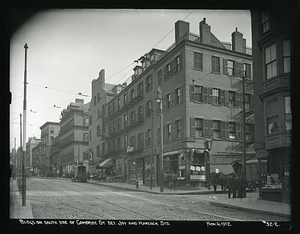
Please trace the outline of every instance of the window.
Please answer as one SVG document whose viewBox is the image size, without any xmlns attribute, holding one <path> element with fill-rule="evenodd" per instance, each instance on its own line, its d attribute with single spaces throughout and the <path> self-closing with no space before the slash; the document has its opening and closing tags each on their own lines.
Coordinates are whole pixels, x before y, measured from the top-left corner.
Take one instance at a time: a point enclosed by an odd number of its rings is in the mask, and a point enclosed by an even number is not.
<svg viewBox="0 0 300 234">
<path fill-rule="evenodd" d="M 251 141 L 251 125 L 250 124 L 246 124 L 245 127 L 245 137 L 246 141 Z"/>
<path fill-rule="evenodd" d="M 247 63 L 243 64 L 243 68 L 245 72 L 244 71 L 245 77 L 246 78 L 251 79 L 252 77 L 251 64 L 245 64 Z"/>
<path fill-rule="evenodd" d="M 176 120 L 175 123 L 175 138 L 180 138 L 181 136 L 181 120 Z"/>
<path fill-rule="evenodd" d="M 212 72 L 220 73 L 220 58 L 218 57 L 212 56 Z"/>
<path fill-rule="evenodd" d="M 176 105 L 180 103 L 181 101 L 182 95 L 181 94 L 181 90 L 182 89 L 179 88 L 175 89 L 175 103 Z"/>
<path fill-rule="evenodd" d="M 125 129 L 128 125 L 128 117 L 126 113 L 124 116 L 124 127 Z"/>
<path fill-rule="evenodd" d="M 171 106 L 171 94 L 167 94 L 166 97 L 166 109 L 169 109 Z"/>
<path fill-rule="evenodd" d="M 131 126 L 134 122 L 135 124 L 136 119 L 136 115 L 135 111 L 132 111 L 130 114 L 130 124 Z"/>
<path fill-rule="evenodd" d="M 236 123 L 232 122 L 229 122 L 229 139 L 236 139 Z"/>
<path fill-rule="evenodd" d="M 152 88 L 152 77 L 149 75 L 146 79 L 146 90 L 147 92 L 151 90 Z"/>
<path fill-rule="evenodd" d="M 171 63 L 167 64 L 166 69 L 166 79 L 170 78 L 171 74 L 171 64 L 169 64 Z"/>
<path fill-rule="evenodd" d="M 262 15 L 262 32 L 264 33 L 268 31 L 269 29 L 270 31 L 270 17 L 269 12 L 263 12 Z"/>
<path fill-rule="evenodd" d="M 97 136 L 100 136 L 100 125 L 98 125 L 97 128 Z"/>
<path fill-rule="evenodd" d="M 279 132 L 279 124 L 278 107 L 279 109 L 278 103 L 278 99 L 274 99 L 270 101 L 269 100 L 266 104 L 267 124 L 267 134 L 271 134 L 274 133 Z"/>
<path fill-rule="evenodd" d="M 50 133 L 54 133 L 54 127 L 50 127 Z"/>
<path fill-rule="evenodd" d="M 220 104 L 220 90 L 218 89 L 212 89 L 212 99 L 213 97 L 212 103 L 215 104 Z"/>
<path fill-rule="evenodd" d="M 131 100 L 133 100 L 135 98 L 135 94 L 134 89 L 132 89 L 130 95 Z"/>
<path fill-rule="evenodd" d="M 250 109 L 251 95 L 249 94 L 245 94 L 245 109 Z"/>
<path fill-rule="evenodd" d="M 148 102 L 147 100 L 146 107 L 146 117 L 151 116 L 152 108 L 152 102 L 150 99 Z"/>
<path fill-rule="evenodd" d="M 147 146 L 151 146 L 151 133 L 152 135 L 151 129 L 148 129 L 145 134 L 145 145 Z"/>
<path fill-rule="evenodd" d="M 138 96 L 143 96 L 143 83 L 139 83 L 138 88 Z"/>
<path fill-rule="evenodd" d="M 175 59 L 175 72 L 179 72 L 181 68 L 180 65 L 181 67 L 181 63 L 180 56 L 177 56 Z"/>
<path fill-rule="evenodd" d="M 166 135 L 167 133 L 166 138 L 167 136 L 166 140 L 169 141 L 171 140 L 171 135 L 172 131 L 171 124 L 167 124 L 166 128 L 167 126 L 167 131 Z"/>
<path fill-rule="evenodd" d="M 138 111 L 138 120 L 141 121 L 142 121 L 143 117 L 143 111 L 142 106 L 139 106 Z"/>
<path fill-rule="evenodd" d="M 135 148 L 135 136 L 132 136 L 130 139 L 130 146 Z"/>
<path fill-rule="evenodd" d="M 228 91 L 228 97 L 229 95 L 228 100 L 228 106 L 230 107 L 234 107 L 235 105 L 236 97 L 236 93 L 232 91 Z"/>
<path fill-rule="evenodd" d="M 97 100 L 98 104 L 100 100 L 101 99 L 100 94 L 101 93 L 97 93 Z"/>
<path fill-rule="evenodd" d="M 219 138 L 221 137 L 220 132 L 220 121 L 215 121 L 214 119 L 213 124 L 213 137 L 215 138 Z"/>
<path fill-rule="evenodd" d="M 195 85 L 195 101 L 197 101 L 202 102 L 203 100 L 203 88 L 204 87 Z"/>
<path fill-rule="evenodd" d="M 120 99 L 118 99 L 117 102 L 117 110 L 120 110 Z"/>
<path fill-rule="evenodd" d="M 142 133 L 139 133 L 137 136 L 137 149 L 143 149 L 143 138 Z"/>
<path fill-rule="evenodd" d="M 96 100 L 97 102 L 96 96 L 94 96 L 94 107 L 96 104 Z"/>
<path fill-rule="evenodd" d="M 284 40 L 283 43 L 283 65 L 284 73 L 289 73 L 290 71 L 291 63 L 290 59 L 291 61 L 291 55 L 290 40 Z"/>
<path fill-rule="evenodd" d="M 127 135 L 124 135 L 124 149 L 128 148 L 127 147 Z"/>
<path fill-rule="evenodd" d="M 231 76 L 235 75 L 234 74 L 234 61 L 230 60 L 228 60 L 227 63 L 227 74 Z"/>
<path fill-rule="evenodd" d="M 276 51 L 276 44 L 274 44 L 269 47 L 265 49 L 265 64 L 266 78 L 268 79 L 273 77 L 277 75 L 277 68 Z"/>
<path fill-rule="evenodd" d="M 197 69 L 203 69 L 203 55 L 200 53 L 194 52 L 194 68 Z"/>
<path fill-rule="evenodd" d="M 162 84 L 162 69 L 158 71 L 158 85 Z"/>
<path fill-rule="evenodd" d="M 116 121 L 113 121 L 113 132 L 117 131 L 116 130 Z"/>
<path fill-rule="evenodd" d="M 127 94 L 125 93 L 123 97 L 124 105 L 127 103 Z"/>
<path fill-rule="evenodd" d="M 120 131 L 121 129 L 121 118 L 118 118 L 117 123 L 117 131 Z"/>
<path fill-rule="evenodd" d="M 203 119 L 197 118 L 195 120 L 195 136 L 198 137 L 203 137 Z"/>
<path fill-rule="evenodd" d="M 285 130 L 288 131 L 292 129 L 292 115 L 291 110 L 290 97 L 288 96 L 289 97 L 285 97 Z"/>
<path fill-rule="evenodd" d="M 102 155 L 106 154 L 105 153 L 105 142 L 103 142 L 102 145 Z"/>
</svg>

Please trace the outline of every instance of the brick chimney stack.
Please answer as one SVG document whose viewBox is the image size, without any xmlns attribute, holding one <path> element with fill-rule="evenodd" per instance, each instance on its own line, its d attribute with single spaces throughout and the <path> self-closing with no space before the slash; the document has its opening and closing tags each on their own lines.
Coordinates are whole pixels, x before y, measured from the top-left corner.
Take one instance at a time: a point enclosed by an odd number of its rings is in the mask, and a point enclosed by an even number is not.
<svg viewBox="0 0 300 234">
<path fill-rule="evenodd" d="M 246 39 L 243 38 L 243 34 L 239 32 L 238 31 L 237 27 L 236 26 L 236 31 L 231 34 L 232 38 L 232 50 L 237 52 L 246 53 Z"/>
<path fill-rule="evenodd" d="M 199 23 L 199 30 L 200 38 L 200 42 L 206 44 L 211 44 L 211 28 L 206 22 L 206 18 L 202 18 L 204 19 Z"/>
<path fill-rule="evenodd" d="M 102 87 L 104 87 L 105 83 L 105 71 L 106 70 L 102 69 L 101 70 L 99 73 L 100 82 Z"/>
<path fill-rule="evenodd" d="M 184 21 L 178 20 L 175 24 L 175 43 L 177 44 L 181 39 L 186 38 L 190 31 L 189 24 L 189 23 Z"/>
</svg>

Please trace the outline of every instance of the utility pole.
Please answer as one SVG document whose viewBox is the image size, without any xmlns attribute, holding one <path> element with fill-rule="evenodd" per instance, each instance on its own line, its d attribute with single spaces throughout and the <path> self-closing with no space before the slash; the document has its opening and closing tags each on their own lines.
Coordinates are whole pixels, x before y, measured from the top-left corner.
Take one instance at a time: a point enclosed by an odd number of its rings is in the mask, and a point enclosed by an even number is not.
<svg viewBox="0 0 300 234">
<path fill-rule="evenodd" d="M 25 165 L 26 147 L 26 119 L 27 101 L 26 99 L 27 93 L 26 87 L 27 83 L 27 48 L 28 50 L 27 42 L 24 47 L 25 49 L 25 61 L 24 80 L 24 92 L 23 111 L 23 130 L 24 134 L 23 137 L 23 141 L 22 168 L 22 206 L 26 206 L 26 177 L 25 173 L 26 173 L 25 169 Z"/>
</svg>

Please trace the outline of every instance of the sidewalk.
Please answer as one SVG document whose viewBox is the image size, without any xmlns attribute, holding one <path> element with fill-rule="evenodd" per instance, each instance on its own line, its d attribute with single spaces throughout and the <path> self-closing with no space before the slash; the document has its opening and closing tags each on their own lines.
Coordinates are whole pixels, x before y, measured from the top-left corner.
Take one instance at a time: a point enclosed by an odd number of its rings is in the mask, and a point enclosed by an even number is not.
<svg viewBox="0 0 300 234">
<path fill-rule="evenodd" d="M 26 219 L 33 219 L 33 216 L 31 207 L 30 203 L 26 200 L 26 206 L 22 206 L 22 195 L 18 189 L 17 180 L 10 180 L 10 219 L 21 219 L 19 218 Z"/>
<path fill-rule="evenodd" d="M 152 187 L 152 191 L 149 186 L 140 185 L 136 189 L 136 185 L 124 183 L 112 182 L 101 182 L 94 180 L 89 180 L 88 183 L 93 184 L 100 184 L 104 186 L 108 186 L 128 190 L 164 195 L 204 195 L 203 199 L 207 200 L 211 205 L 227 207 L 237 209 L 276 215 L 287 217 L 291 217 L 291 206 L 290 204 L 261 200 L 258 199 L 258 192 L 248 193 L 246 198 L 240 198 L 228 199 L 227 194 L 215 194 L 213 189 L 211 186 L 211 190 L 201 187 L 192 187 L 189 189 L 173 189 L 171 192 L 169 188 L 164 188 L 164 192 L 160 192 L 160 187 Z M 17 185 L 16 181 L 11 180 L 10 185 L 10 194 L 11 198 L 10 217 L 12 219 L 16 219 L 21 218 L 26 219 L 33 219 L 32 211 L 30 203 L 26 201 L 26 206 L 22 206 L 22 198 Z M 58 179 L 71 180 L 70 178 L 50 178 L 53 179 Z M 47 176 L 42 178 L 47 179 Z"/>
</svg>

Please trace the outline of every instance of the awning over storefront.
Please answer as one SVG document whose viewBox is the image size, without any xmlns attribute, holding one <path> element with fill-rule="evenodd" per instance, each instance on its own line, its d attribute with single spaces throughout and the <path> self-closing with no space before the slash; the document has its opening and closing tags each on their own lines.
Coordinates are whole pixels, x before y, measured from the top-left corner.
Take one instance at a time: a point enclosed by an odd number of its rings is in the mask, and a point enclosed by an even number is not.
<svg viewBox="0 0 300 234">
<path fill-rule="evenodd" d="M 112 158 L 108 158 L 110 159 L 107 159 L 101 163 L 95 168 L 97 169 L 105 169 L 113 167 L 113 162 Z"/>
</svg>

